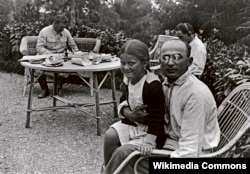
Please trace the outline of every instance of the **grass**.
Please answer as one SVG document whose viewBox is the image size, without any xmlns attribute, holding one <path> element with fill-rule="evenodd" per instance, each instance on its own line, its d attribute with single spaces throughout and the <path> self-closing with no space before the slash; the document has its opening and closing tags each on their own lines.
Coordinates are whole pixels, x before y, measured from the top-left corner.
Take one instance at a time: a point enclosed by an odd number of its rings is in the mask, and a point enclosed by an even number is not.
<svg viewBox="0 0 250 174">
<path fill-rule="evenodd" d="M 0 174 L 4 173 L 11 174 L 95 174 L 100 173 L 103 157 L 103 135 L 108 126 L 116 120 L 113 115 L 112 105 L 101 106 L 102 126 L 102 135 L 97 137 L 96 128 L 96 120 L 82 112 L 74 108 L 66 110 L 48 111 L 32 113 L 31 118 L 31 128 L 25 128 L 25 123 L 27 103 L 27 95 L 22 97 L 23 83 L 23 76 L 15 74 L 0 72 L 0 82 L 1 86 L 0 101 L 0 134 Z M 86 86 L 70 85 L 65 85 L 62 91 L 62 96 L 70 100 L 91 102 L 95 99 L 89 95 L 89 91 Z M 34 89 L 33 106 L 38 107 L 51 105 L 52 101 L 50 97 L 43 99 L 37 99 L 36 95 L 40 92 L 37 84 Z M 100 95 L 101 101 L 111 97 L 111 89 L 102 89 Z M 94 108 L 87 108 L 90 112 L 94 112 Z M 117 97 L 121 94 L 118 90 Z"/>
</svg>

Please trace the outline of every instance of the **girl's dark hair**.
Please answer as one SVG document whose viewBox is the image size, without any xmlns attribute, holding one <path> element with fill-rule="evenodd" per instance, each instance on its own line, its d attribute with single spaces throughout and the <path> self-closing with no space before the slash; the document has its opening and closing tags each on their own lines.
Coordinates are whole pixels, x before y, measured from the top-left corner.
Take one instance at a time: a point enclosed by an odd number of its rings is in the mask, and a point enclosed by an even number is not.
<svg viewBox="0 0 250 174">
<path fill-rule="evenodd" d="M 135 56 L 136 57 L 141 61 L 146 61 L 147 63 L 147 67 L 145 68 L 149 69 L 149 53 L 147 45 L 141 41 L 140 41 L 136 39 L 132 39 L 127 41 L 126 41 L 122 46 L 118 55 L 120 58 L 120 55 L 125 53 L 131 55 Z"/>
</svg>

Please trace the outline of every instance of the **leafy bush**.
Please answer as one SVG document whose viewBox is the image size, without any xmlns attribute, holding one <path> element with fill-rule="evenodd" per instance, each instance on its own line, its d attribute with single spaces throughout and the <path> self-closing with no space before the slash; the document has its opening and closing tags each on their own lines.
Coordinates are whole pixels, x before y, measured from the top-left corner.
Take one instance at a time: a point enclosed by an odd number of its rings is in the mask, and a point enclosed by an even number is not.
<svg viewBox="0 0 250 174">
<path fill-rule="evenodd" d="M 227 46 L 221 41 L 215 40 L 207 43 L 207 51 L 208 55 L 206 64 L 204 72 L 201 78 L 210 88 L 214 95 L 216 99 L 218 106 L 226 96 L 237 86 L 250 80 L 249 78 L 250 72 L 250 58 L 245 50 L 246 49 L 242 46 L 235 44 Z"/>
<path fill-rule="evenodd" d="M 8 61 L 0 60 L 1 69 L 0 70 L 6 72 L 13 72 L 19 74 L 24 74 L 24 68 L 22 68 L 19 62 L 15 61 Z"/>
<path fill-rule="evenodd" d="M 10 71 L 11 72 L 19 73 L 23 73 L 23 67 L 21 67 L 20 63 L 16 63 L 19 58 L 20 60 L 21 56 L 21 55 L 19 51 L 19 47 L 21 42 L 21 38 L 24 36 L 29 35 L 38 35 L 39 31 L 43 27 L 43 23 L 38 21 L 36 22 L 28 22 L 30 21 L 24 22 L 19 22 L 15 21 L 10 24 L 7 24 L 4 28 L 0 34 L 2 39 L 0 41 L 0 45 L 2 45 L 2 49 L 0 51 L 0 57 L 2 61 L 1 64 L 1 69 Z M 15 67 L 10 65 L 15 64 Z"/>
</svg>

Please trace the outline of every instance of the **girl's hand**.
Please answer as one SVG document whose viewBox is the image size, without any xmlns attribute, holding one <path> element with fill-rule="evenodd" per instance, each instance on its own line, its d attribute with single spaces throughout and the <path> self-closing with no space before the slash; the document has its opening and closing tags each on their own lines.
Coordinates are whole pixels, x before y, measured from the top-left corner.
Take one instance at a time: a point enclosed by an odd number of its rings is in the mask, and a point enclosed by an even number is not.
<svg viewBox="0 0 250 174">
<path fill-rule="evenodd" d="M 139 147 L 138 148 L 139 151 L 141 151 L 141 155 L 143 156 L 147 156 L 151 155 L 152 149 L 153 151 L 153 146 L 149 144 L 144 144 Z"/>
</svg>

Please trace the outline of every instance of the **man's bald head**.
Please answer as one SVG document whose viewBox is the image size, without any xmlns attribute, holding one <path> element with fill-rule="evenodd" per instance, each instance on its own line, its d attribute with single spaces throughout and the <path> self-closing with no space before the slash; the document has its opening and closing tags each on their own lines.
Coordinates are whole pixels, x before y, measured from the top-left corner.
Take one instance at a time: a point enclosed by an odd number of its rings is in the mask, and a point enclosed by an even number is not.
<svg viewBox="0 0 250 174">
<path fill-rule="evenodd" d="M 177 38 L 166 41 L 162 46 L 160 60 L 162 72 L 165 74 L 168 79 L 169 82 L 173 82 L 175 81 L 187 71 L 192 62 L 192 58 L 190 56 L 190 52 L 191 48 L 190 47 L 187 43 Z"/>
</svg>

